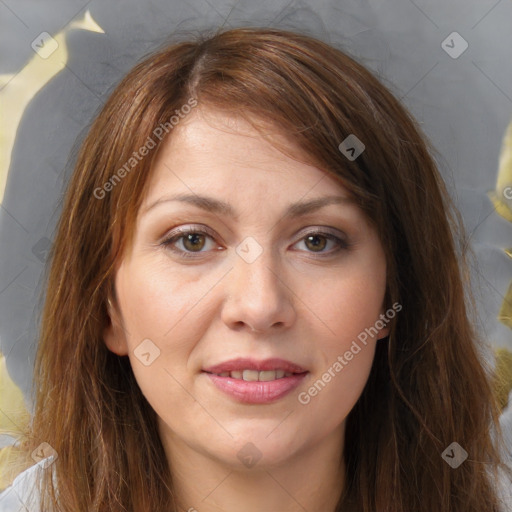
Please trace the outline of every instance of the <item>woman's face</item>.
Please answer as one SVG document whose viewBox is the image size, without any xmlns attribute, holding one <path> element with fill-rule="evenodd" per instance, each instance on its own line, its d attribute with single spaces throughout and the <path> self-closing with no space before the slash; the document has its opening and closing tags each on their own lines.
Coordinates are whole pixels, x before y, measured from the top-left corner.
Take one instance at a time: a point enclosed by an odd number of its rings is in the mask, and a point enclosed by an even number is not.
<svg viewBox="0 0 512 512">
<path fill-rule="evenodd" d="M 341 448 L 346 417 L 360 396 L 369 374 L 377 340 L 389 332 L 383 326 L 386 262 L 379 238 L 341 185 L 322 170 L 291 159 L 278 151 L 242 120 L 198 108 L 173 129 L 172 137 L 165 140 L 154 166 L 148 192 L 139 211 L 133 247 L 120 263 L 115 281 L 119 309 L 111 314 L 113 322 L 104 333 L 108 348 L 119 355 L 128 355 L 138 384 L 159 418 L 159 430 L 168 453 L 183 447 L 233 466 L 258 460 L 258 464 L 280 464 L 330 438 Z"/>
</svg>

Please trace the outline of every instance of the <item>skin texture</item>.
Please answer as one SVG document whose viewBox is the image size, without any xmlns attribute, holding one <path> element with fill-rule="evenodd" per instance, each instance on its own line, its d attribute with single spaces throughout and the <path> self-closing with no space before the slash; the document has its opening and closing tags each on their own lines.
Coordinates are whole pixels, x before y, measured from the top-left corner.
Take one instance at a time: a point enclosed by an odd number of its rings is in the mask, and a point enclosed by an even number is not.
<svg viewBox="0 0 512 512">
<path fill-rule="evenodd" d="M 369 374 L 377 340 L 387 335 L 386 327 L 367 343 L 306 406 L 297 398 L 328 370 L 364 329 L 374 325 L 385 310 L 386 262 L 378 236 L 354 203 L 331 204 L 301 217 L 285 218 L 283 212 L 290 203 L 334 195 L 348 198 L 348 192 L 328 173 L 284 155 L 241 119 L 198 108 L 173 130 L 172 137 L 164 141 L 153 169 L 149 189 L 139 212 L 133 246 L 120 262 L 115 276 L 117 303 L 110 311 L 112 321 L 103 336 L 109 349 L 119 355 L 128 355 L 140 388 L 158 415 L 159 427 L 181 508 L 204 512 L 240 510 L 240 503 L 246 512 L 266 511 L 333 510 L 341 492 L 344 470 L 341 460 L 346 417 L 360 396 Z M 217 389 L 200 369 L 237 357 L 251 357 L 258 360 L 277 357 L 291 361 L 310 371 L 301 386 L 272 404 L 242 404 Z M 206 211 L 185 202 L 162 202 L 147 210 L 157 200 L 178 193 L 209 196 L 227 202 L 238 214 L 238 218 Z M 196 249 L 182 238 L 166 246 L 161 243 L 179 226 L 208 227 L 214 235 L 199 236 Z M 235 251 L 247 237 L 253 237 L 263 252 L 250 264 Z M 148 367 L 136 357 L 136 348 L 147 338 L 161 351 Z M 326 230 L 350 244 L 337 251 L 337 243 L 321 236 L 307 243 L 309 233 Z M 246 467 L 236 454 L 249 443 L 256 458 L 261 457 L 253 467 Z M 193 258 L 180 257 L 171 247 L 192 253 Z M 252 241 L 248 248 L 253 252 L 259 247 Z M 273 137 L 285 141 L 277 132 Z"/>
</svg>

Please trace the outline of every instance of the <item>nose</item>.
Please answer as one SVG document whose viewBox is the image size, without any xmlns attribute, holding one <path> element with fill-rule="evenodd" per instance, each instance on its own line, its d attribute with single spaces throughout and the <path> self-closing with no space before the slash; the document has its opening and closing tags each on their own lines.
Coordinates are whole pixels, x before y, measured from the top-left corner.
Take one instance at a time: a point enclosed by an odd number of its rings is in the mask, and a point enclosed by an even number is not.
<svg viewBox="0 0 512 512">
<path fill-rule="evenodd" d="M 255 332 L 264 332 L 271 331 L 277 328 L 284 329 L 292 325 L 296 316 L 294 305 L 294 292 L 287 282 L 280 266 L 269 250 L 265 250 L 256 260 L 249 263 L 237 254 L 234 255 L 234 264 L 233 268 L 226 277 L 226 298 L 223 305 L 221 317 L 224 323 L 232 329 L 237 330 L 248 329 Z"/>
</svg>

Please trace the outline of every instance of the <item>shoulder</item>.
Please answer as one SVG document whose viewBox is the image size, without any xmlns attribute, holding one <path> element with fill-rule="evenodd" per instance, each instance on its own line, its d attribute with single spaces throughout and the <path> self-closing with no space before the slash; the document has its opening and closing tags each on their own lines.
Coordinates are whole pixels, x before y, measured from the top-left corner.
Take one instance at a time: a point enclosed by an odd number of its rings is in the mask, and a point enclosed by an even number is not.
<svg viewBox="0 0 512 512">
<path fill-rule="evenodd" d="M 37 482 L 43 470 L 53 463 L 53 457 L 49 457 L 40 461 L 18 475 L 14 480 L 11 486 L 7 487 L 0 495 L 0 512 L 40 512 L 40 505 Z"/>
<path fill-rule="evenodd" d="M 499 469 L 499 475 L 497 485 L 498 496 L 501 505 L 500 512 L 512 512 L 512 483 L 503 470 Z"/>
</svg>

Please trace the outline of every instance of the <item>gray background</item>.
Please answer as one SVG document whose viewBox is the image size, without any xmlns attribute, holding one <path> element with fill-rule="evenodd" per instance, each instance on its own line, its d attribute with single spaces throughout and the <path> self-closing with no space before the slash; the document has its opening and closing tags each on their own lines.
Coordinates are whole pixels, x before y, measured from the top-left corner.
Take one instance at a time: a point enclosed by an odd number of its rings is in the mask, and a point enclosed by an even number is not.
<svg viewBox="0 0 512 512">
<path fill-rule="evenodd" d="M 495 319 L 512 276 L 512 262 L 502 250 L 512 245 L 512 226 L 496 214 L 486 192 L 495 188 L 498 159 L 502 137 L 512 117 L 512 4 L 510 0 L 415 0 L 375 0 L 233 1 L 189 0 L 185 2 L 157 0 L 150 1 L 0 0 L 0 73 L 17 73 L 34 54 L 30 44 L 43 31 L 56 34 L 88 9 L 106 34 L 77 30 L 67 31 L 69 58 L 67 66 L 40 91 L 27 108 L 18 129 L 4 201 L 0 209 L 0 346 L 7 359 L 10 375 L 25 393 L 29 408 L 32 364 L 34 358 L 46 246 L 53 237 L 63 192 L 70 170 L 67 162 L 98 109 L 106 99 L 114 84 L 141 58 L 176 32 L 193 33 L 206 27 L 269 26 L 304 31 L 348 51 L 377 73 L 417 118 L 438 152 L 437 159 L 451 192 L 462 213 L 477 259 L 472 269 L 479 310 L 479 327 L 485 344 L 512 348 L 512 331 Z M 440 45 L 451 32 L 457 31 L 470 45 L 457 59 L 450 57 Z"/>
</svg>

